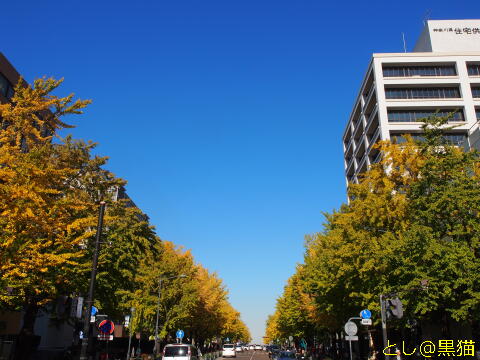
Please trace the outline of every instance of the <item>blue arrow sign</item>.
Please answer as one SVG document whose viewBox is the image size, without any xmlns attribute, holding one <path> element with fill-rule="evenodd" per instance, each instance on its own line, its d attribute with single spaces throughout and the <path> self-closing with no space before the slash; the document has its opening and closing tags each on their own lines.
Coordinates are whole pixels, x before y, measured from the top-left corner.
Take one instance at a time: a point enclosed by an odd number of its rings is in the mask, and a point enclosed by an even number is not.
<svg viewBox="0 0 480 360">
<path fill-rule="evenodd" d="M 177 338 L 182 339 L 183 339 L 184 335 L 184 331 L 182 330 L 177 330 L 176 335 Z"/>
<path fill-rule="evenodd" d="M 363 319 L 370 319 L 371 317 L 371 312 L 367 309 L 363 310 L 362 310 L 360 314 Z"/>
<path fill-rule="evenodd" d="M 94 306 L 92 306 L 91 309 L 91 316 L 95 316 L 98 312 L 98 309 Z"/>
</svg>

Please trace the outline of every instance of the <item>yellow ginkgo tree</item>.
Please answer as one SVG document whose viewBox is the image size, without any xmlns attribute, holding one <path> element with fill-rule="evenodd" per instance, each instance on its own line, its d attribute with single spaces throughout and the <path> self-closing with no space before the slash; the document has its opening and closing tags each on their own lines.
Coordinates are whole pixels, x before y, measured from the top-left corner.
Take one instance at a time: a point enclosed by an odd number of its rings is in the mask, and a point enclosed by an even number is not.
<svg viewBox="0 0 480 360">
<path fill-rule="evenodd" d="M 106 162 L 106 158 L 90 156 L 94 144 L 74 140 L 70 137 L 60 138 L 56 131 L 70 127 L 61 119 L 67 115 L 81 113 L 83 108 L 89 104 L 88 100 L 73 100 L 73 95 L 58 97 L 51 94 L 63 81 L 43 78 L 35 81 L 33 86 L 25 86 L 21 80 L 10 103 L 0 104 L 0 308 L 21 309 L 25 310 L 23 331 L 32 333 L 36 315 L 40 307 L 62 295 L 71 293 L 72 281 L 76 278 L 84 247 L 95 231 L 98 202 L 112 187 L 122 184 L 113 175 L 100 167 Z"/>
</svg>

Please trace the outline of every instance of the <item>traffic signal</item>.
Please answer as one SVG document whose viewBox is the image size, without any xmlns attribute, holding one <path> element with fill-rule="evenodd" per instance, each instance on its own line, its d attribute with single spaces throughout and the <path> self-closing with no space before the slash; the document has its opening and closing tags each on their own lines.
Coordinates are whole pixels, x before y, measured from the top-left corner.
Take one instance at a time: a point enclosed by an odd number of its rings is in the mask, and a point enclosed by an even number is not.
<svg viewBox="0 0 480 360">
<path fill-rule="evenodd" d="M 387 314 L 394 317 L 399 319 L 403 317 L 403 306 L 401 300 L 397 297 L 393 298 L 386 301 L 386 306 Z"/>
</svg>

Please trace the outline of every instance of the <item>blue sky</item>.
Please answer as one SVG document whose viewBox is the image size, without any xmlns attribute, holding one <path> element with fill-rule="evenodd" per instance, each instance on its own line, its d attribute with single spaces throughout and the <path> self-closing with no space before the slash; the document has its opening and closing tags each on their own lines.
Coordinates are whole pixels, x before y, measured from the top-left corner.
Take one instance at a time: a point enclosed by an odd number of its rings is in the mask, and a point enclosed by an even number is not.
<svg viewBox="0 0 480 360">
<path fill-rule="evenodd" d="M 297 263 L 302 261 L 304 235 L 322 230 L 322 212 L 338 208 L 345 199 L 341 135 L 372 52 L 403 52 L 402 31 L 406 37 L 408 50 L 412 48 L 427 13 L 433 19 L 480 18 L 480 1 L 412 1 L 382 2 L 299 0 L 238 0 L 76 1 L 52 0 L 48 1 L 8 1 L 3 4 L 0 16 L 3 31 L 0 50 L 29 82 L 43 75 L 66 78 L 60 93 L 74 92 L 80 97 L 94 100 L 84 116 L 69 119 L 78 127 L 72 131 L 74 136 L 99 142 L 98 153 L 110 156 L 108 168 L 128 181 L 127 191 L 140 208 L 149 215 L 160 237 L 191 249 L 197 261 L 219 274 L 229 288 L 231 302 L 239 310 L 258 343 L 264 333 L 264 323 Z"/>
</svg>

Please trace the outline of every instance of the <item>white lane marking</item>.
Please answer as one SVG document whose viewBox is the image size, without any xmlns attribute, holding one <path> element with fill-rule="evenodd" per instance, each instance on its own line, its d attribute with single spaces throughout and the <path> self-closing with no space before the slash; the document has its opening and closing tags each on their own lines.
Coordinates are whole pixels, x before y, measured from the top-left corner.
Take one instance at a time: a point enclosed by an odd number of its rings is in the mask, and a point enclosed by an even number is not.
<svg viewBox="0 0 480 360">
<path fill-rule="evenodd" d="M 254 350 L 251 357 L 250 356 L 250 360 L 252 360 L 255 354 L 255 350 Z"/>
</svg>

